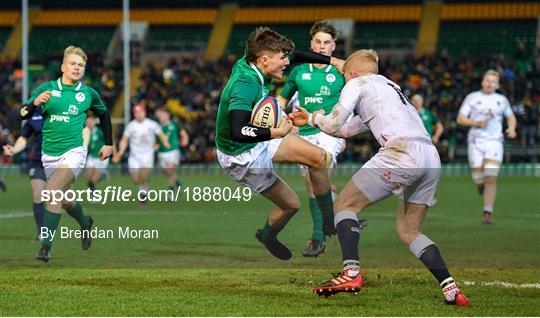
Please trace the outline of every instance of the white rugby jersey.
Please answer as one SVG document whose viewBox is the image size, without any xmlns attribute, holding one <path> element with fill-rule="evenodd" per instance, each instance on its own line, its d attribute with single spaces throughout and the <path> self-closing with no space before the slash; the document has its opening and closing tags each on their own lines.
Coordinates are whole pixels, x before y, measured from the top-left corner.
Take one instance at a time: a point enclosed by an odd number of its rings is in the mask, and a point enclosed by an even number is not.
<svg viewBox="0 0 540 318">
<path fill-rule="evenodd" d="M 492 140 L 503 141 L 503 136 L 502 127 L 503 116 L 507 118 L 513 115 L 513 113 L 509 102 L 507 98 L 501 94 L 495 93 L 488 95 L 485 94 L 480 91 L 476 91 L 467 95 L 460 108 L 459 114 L 476 121 L 487 120 L 487 125 L 483 128 L 471 127 L 468 134 L 468 141 L 473 143 L 479 141 Z"/>
<path fill-rule="evenodd" d="M 373 74 L 354 78 L 348 81 L 342 90 L 339 102 L 345 109 L 359 116 L 361 120 L 370 130 L 381 146 L 384 146 L 388 140 L 403 138 L 423 139 L 431 143 L 431 139 L 426 130 L 416 110 L 402 93 L 399 86 L 382 75 L 377 75 Z"/>
<path fill-rule="evenodd" d="M 129 123 L 124 131 L 123 135 L 129 139 L 130 153 L 150 153 L 154 152 L 154 146 L 156 135 L 161 132 L 161 127 L 156 121 L 146 118 L 141 122 L 133 120 Z"/>
</svg>

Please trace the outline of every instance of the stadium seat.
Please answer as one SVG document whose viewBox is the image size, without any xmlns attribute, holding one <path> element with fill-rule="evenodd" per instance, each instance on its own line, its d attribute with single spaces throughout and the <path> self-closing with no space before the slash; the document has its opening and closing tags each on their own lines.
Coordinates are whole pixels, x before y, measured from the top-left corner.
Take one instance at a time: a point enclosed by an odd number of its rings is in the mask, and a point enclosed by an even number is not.
<svg viewBox="0 0 540 318">
<path fill-rule="evenodd" d="M 419 24 L 416 22 L 386 22 L 384 23 L 357 23 L 355 26 L 355 37 L 353 43 L 354 48 L 393 49 L 413 49 L 415 48 Z"/>
<path fill-rule="evenodd" d="M 514 54 L 518 43 L 523 41 L 527 51 L 532 53 L 535 43 L 537 20 L 504 20 L 486 21 L 473 20 L 471 21 L 446 21 L 442 22 L 439 34 L 438 49 L 446 48 L 451 55 L 459 56 L 465 49 L 473 56 L 495 52 L 503 53 L 510 57 Z"/>
<path fill-rule="evenodd" d="M 100 27 L 95 26 L 93 27 L 72 27 L 68 28 L 62 27 L 37 27 L 33 28 L 30 34 L 30 41 L 32 44 L 30 47 L 30 57 L 36 57 L 45 56 L 51 54 L 61 54 L 67 45 L 71 44 L 82 47 L 89 53 L 96 52 L 105 52 L 112 37 L 115 27 L 102 26 Z"/>
<path fill-rule="evenodd" d="M 154 52 L 163 51 L 182 51 L 201 52 L 204 50 L 210 34 L 212 26 L 208 25 L 152 25 L 150 28 L 149 36 L 147 44 L 147 49 Z"/>
</svg>

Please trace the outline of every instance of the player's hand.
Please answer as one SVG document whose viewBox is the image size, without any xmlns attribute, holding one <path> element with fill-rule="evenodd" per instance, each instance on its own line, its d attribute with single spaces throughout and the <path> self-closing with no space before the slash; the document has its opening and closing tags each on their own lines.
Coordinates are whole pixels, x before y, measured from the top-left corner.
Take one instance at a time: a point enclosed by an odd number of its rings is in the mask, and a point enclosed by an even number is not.
<svg viewBox="0 0 540 318">
<path fill-rule="evenodd" d="M 439 137 L 435 136 L 432 136 L 432 143 L 435 145 L 439 143 Z"/>
<path fill-rule="evenodd" d="M 517 135 L 515 129 L 507 128 L 505 131 L 508 138 L 512 139 L 516 138 Z"/>
<path fill-rule="evenodd" d="M 113 146 L 109 145 L 103 145 L 99 152 L 100 160 L 103 161 L 110 157 L 112 157 L 111 156 L 113 152 Z"/>
<path fill-rule="evenodd" d="M 307 110 L 302 107 L 298 105 L 299 106 L 296 106 L 297 111 L 289 114 L 288 116 L 289 118 L 295 126 L 303 126 L 308 124 L 309 114 Z"/>
<path fill-rule="evenodd" d="M 283 137 L 290 133 L 294 126 L 292 122 L 289 118 L 284 118 L 281 122 L 278 128 L 279 130 L 280 128 L 280 135 Z"/>
<path fill-rule="evenodd" d="M 343 67 L 345 63 L 345 60 L 339 59 L 340 58 L 331 57 L 330 63 L 337 68 L 337 69 L 341 74 L 345 74 L 344 73 Z"/>
<path fill-rule="evenodd" d="M 114 154 L 112 157 L 112 161 L 113 163 L 117 163 L 120 162 L 121 156 L 117 154 Z"/>
<path fill-rule="evenodd" d="M 485 128 L 487 125 L 487 120 L 481 120 L 479 121 L 475 121 L 475 127 L 480 128 Z"/>
<path fill-rule="evenodd" d="M 3 148 L 4 154 L 7 156 L 13 156 L 13 147 L 10 145 L 4 145 Z"/>
<path fill-rule="evenodd" d="M 35 106 L 39 106 L 39 105 L 47 103 L 50 99 L 52 95 L 51 91 L 45 91 L 38 95 L 38 96 L 33 102 Z"/>
</svg>

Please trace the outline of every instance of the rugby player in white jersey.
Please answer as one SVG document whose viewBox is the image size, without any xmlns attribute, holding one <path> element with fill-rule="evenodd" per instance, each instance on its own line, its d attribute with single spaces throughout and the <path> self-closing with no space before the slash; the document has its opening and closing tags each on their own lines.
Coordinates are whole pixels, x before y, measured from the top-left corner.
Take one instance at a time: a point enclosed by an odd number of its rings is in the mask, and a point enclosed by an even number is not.
<svg viewBox="0 0 540 318">
<path fill-rule="evenodd" d="M 343 69 L 347 84 L 342 88 L 340 99 L 330 114 L 324 116 L 322 111 L 317 111 L 311 114 L 301 107 L 298 112 L 289 115 L 295 125 L 309 124 L 329 134 L 339 137 L 349 137 L 369 129 L 381 146 L 380 151 L 355 173 L 339 195 L 334 205 L 336 229 L 343 255 L 343 274 L 315 287 L 314 291 L 320 295 L 328 296 L 340 292 L 358 292 L 362 287 L 362 275 L 360 269 L 358 247 L 360 232 L 357 213 L 362 211 L 368 206 L 395 194 L 400 198 L 396 221 L 396 229 L 400 238 L 422 262 L 438 281 L 441 286 L 446 302 L 460 306 L 468 306 L 469 302 L 456 285 L 435 243 L 420 231 L 421 223 L 433 201 L 440 177 L 440 158 L 415 109 L 401 91 L 399 86 L 378 73 L 378 55 L 372 50 L 359 50 L 351 55 L 346 61 Z M 351 121 L 346 122 L 351 113 L 355 115 Z"/>
<path fill-rule="evenodd" d="M 513 113 L 508 99 L 495 91 L 499 88 L 499 73 L 493 70 L 488 70 L 484 75 L 481 85 L 481 90 L 468 94 L 460 107 L 457 123 L 464 126 L 471 127 L 468 134 L 468 158 L 471 169 L 472 178 L 478 188 L 479 193 L 484 196 L 483 219 L 483 224 L 492 224 L 492 215 L 496 197 L 496 181 L 503 159 L 503 128 L 502 124 L 503 116 L 506 118 L 508 127 L 505 132 L 508 138 L 516 138 L 516 128 L 517 120 Z"/>
<path fill-rule="evenodd" d="M 146 111 L 144 105 L 138 104 L 133 107 L 134 119 L 126 127 L 119 145 L 119 150 L 113 158 L 113 162 L 119 162 L 126 150 L 129 142 L 130 150 L 128 160 L 128 165 L 132 179 L 138 186 L 139 190 L 140 208 L 145 210 L 146 206 L 146 198 L 149 187 L 149 175 L 151 170 L 154 166 L 154 158 L 156 135 L 167 149 L 171 147 L 160 126 L 156 121 L 146 118 Z"/>
</svg>

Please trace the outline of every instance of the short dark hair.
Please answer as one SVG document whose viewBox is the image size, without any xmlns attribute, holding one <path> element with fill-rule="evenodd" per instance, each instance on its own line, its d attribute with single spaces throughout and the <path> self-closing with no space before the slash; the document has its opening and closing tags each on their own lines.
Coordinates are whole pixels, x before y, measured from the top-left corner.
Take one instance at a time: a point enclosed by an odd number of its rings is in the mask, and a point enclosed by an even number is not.
<svg viewBox="0 0 540 318">
<path fill-rule="evenodd" d="M 257 27 L 248 37 L 246 41 L 245 53 L 247 62 L 255 62 L 262 51 L 269 51 L 275 53 L 283 52 L 288 53 L 294 50 L 294 44 L 291 40 L 267 27 Z"/>
<path fill-rule="evenodd" d="M 329 21 L 323 20 L 324 21 L 319 21 L 314 24 L 311 29 L 310 32 L 311 37 L 313 37 L 316 33 L 321 32 L 326 33 L 331 35 L 334 41 L 337 40 L 338 35 L 338 31 L 337 30 Z"/>
</svg>

